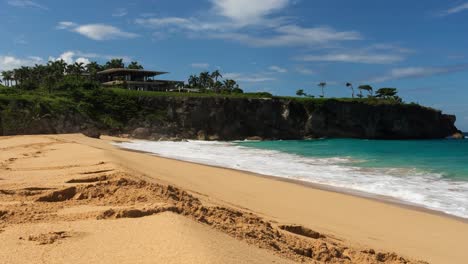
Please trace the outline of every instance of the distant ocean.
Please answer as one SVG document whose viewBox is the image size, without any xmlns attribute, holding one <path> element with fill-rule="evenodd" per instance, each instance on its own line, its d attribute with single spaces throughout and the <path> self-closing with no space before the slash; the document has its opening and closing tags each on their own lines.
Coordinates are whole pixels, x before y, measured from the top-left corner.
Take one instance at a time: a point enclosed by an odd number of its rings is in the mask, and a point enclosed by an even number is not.
<svg viewBox="0 0 468 264">
<path fill-rule="evenodd" d="M 459 217 L 468 218 L 468 140 L 377 141 L 373 140 L 338 139 L 322 139 L 320 140 L 290 141 L 276 141 L 208 142 L 200 141 L 178 142 L 164 142 L 136 141 L 128 143 L 118 143 L 121 147 L 149 152 L 161 156 L 205 164 L 249 171 L 261 174 L 338 187 L 366 195 L 384 196 L 396 199 L 403 203 L 414 205 L 447 213 Z"/>
</svg>

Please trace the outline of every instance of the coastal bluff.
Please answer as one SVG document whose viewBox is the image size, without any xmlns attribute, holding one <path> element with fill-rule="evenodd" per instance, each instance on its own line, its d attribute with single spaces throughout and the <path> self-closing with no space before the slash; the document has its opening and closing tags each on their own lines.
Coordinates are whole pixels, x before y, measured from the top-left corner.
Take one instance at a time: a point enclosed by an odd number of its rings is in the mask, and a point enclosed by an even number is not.
<svg viewBox="0 0 468 264">
<path fill-rule="evenodd" d="M 383 103 L 360 100 L 320 99 L 301 99 L 274 97 L 270 98 L 200 97 L 134 96 L 119 102 L 120 108 L 107 102 L 90 102 L 83 98 L 66 106 L 44 106 L 36 101 L 14 100 L 0 106 L 0 135 L 39 134 L 73 133 L 91 131 L 116 135 L 126 134 L 136 138 L 157 140 L 163 138 L 214 140 L 242 140 L 247 138 L 258 139 L 296 139 L 329 137 L 334 138 L 383 139 L 432 139 L 445 138 L 459 132 L 455 125 L 456 117 L 444 114 L 440 111 L 414 104 Z"/>
</svg>

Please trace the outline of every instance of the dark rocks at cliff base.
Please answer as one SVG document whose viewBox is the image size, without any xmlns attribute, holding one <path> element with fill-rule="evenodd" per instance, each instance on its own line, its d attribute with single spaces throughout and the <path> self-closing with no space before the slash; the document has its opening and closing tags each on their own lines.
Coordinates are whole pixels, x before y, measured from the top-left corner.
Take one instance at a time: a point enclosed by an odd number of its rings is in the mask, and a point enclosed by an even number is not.
<svg viewBox="0 0 468 264">
<path fill-rule="evenodd" d="M 139 127 L 134 130 L 133 131 L 131 134 L 132 137 L 139 139 L 146 139 L 150 137 L 151 135 L 152 134 L 150 129 L 148 128 Z"/>
<path fill-rule="evenodd" d="M 458 133 L 454 133 L 451 137 L 450 135 L 449 139 L 453 139 L 460 140 L 465 139 L 465 135 L 463 133 L 459 132 L 456 132 Z"/>
<path fill-rule="evenodd" d="M 256 136 L 253 136 L 245 138 L 245 140 L 254 141 L 262 141 L 263 139 L 262 137 Z"/>
<path fill-rule="evenodd" d="M 95 128 L 88 128 L 86 129 L 81 133 L 88 137 L 95 138 L 95 139 L 99 139 L 101 135 L 101 131 L 99 129 Z"/>
</svg>

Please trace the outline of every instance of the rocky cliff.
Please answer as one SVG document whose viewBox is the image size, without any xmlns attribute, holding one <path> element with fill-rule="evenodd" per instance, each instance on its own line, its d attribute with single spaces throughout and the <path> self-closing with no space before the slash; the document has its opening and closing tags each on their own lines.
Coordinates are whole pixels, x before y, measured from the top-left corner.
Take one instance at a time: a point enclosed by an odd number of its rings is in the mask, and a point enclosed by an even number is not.
<svg viewBox="0 0 468 264">
<path fill-rule="evenodd" d="M 1 111 L 0 120 L 0 135 L 58 133 L 73 133 L 92 129 L 113 134 L 129 134 L 139 138 L 154 139 L 165 137 L 220 140 L 237 140 L 253 137 L 268 139 L 295 139 L 325 137 L 337 137 L 379 139 L 421 139 L 444 138 L 457 132 L 455 125 L 455 116 L 445 115 L 439 111 L 411 104 L 370 103 L 365 101 L 317 100 L 305 100 L 274 98 L 258 99 L 211 97 L 162 97 L 135 97 L 125 103 L 127 108 L 133 109 L 133 114 L 125 117 L 119 117 L 119 112 L 114 111 L 112 119 L 119 120 L 119 126 L 113 126 L 107 119 L 99 118 L 90 114 L 85 114 L 72 107 L 53 113 L 31 107 L 24 103 Z M 98 111 L 107 112 L 102 106 Z"/>
</svg>

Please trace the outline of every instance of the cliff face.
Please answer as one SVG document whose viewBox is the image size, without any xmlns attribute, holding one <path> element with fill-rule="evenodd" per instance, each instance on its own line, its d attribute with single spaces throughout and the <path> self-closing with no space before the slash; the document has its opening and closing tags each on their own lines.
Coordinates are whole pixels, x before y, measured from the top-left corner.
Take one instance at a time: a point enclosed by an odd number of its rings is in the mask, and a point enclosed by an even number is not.
<svg viewBox="0 0 468 264">
<path fill-rule="evenodd" d="M 296 139 L 320 137 L 338 137 L 380 139 L 417 139 L 444 138 L 457 132 L 454 116 L 444 115 L 438 111 L 415 105 L 391 105 L 387 104 L 373 105 L 362 102 L 348 102 L 333 100 L 306 101 L 281 99 L 258 99 L 209 97 L 203 98 L 138 97 L 133 99 L 138 107 L 139 114 L 129 118 L 120 129 L 111 129 L 101 122 L 78 112 L 70 111 L 58 115 L 38 114 L 21 108 L 21 111 L 2 111 L 0 118 L 0 135 L 21 134 L 58 133 L 80 132 L 90 128 L 95 128 L 104 132 L 131 134 L 138 138 L 156 139 L 162 137 L 169 137 L 229 140 L 237 140 L 255 136 L 267 139 Z"/>
</svg>

